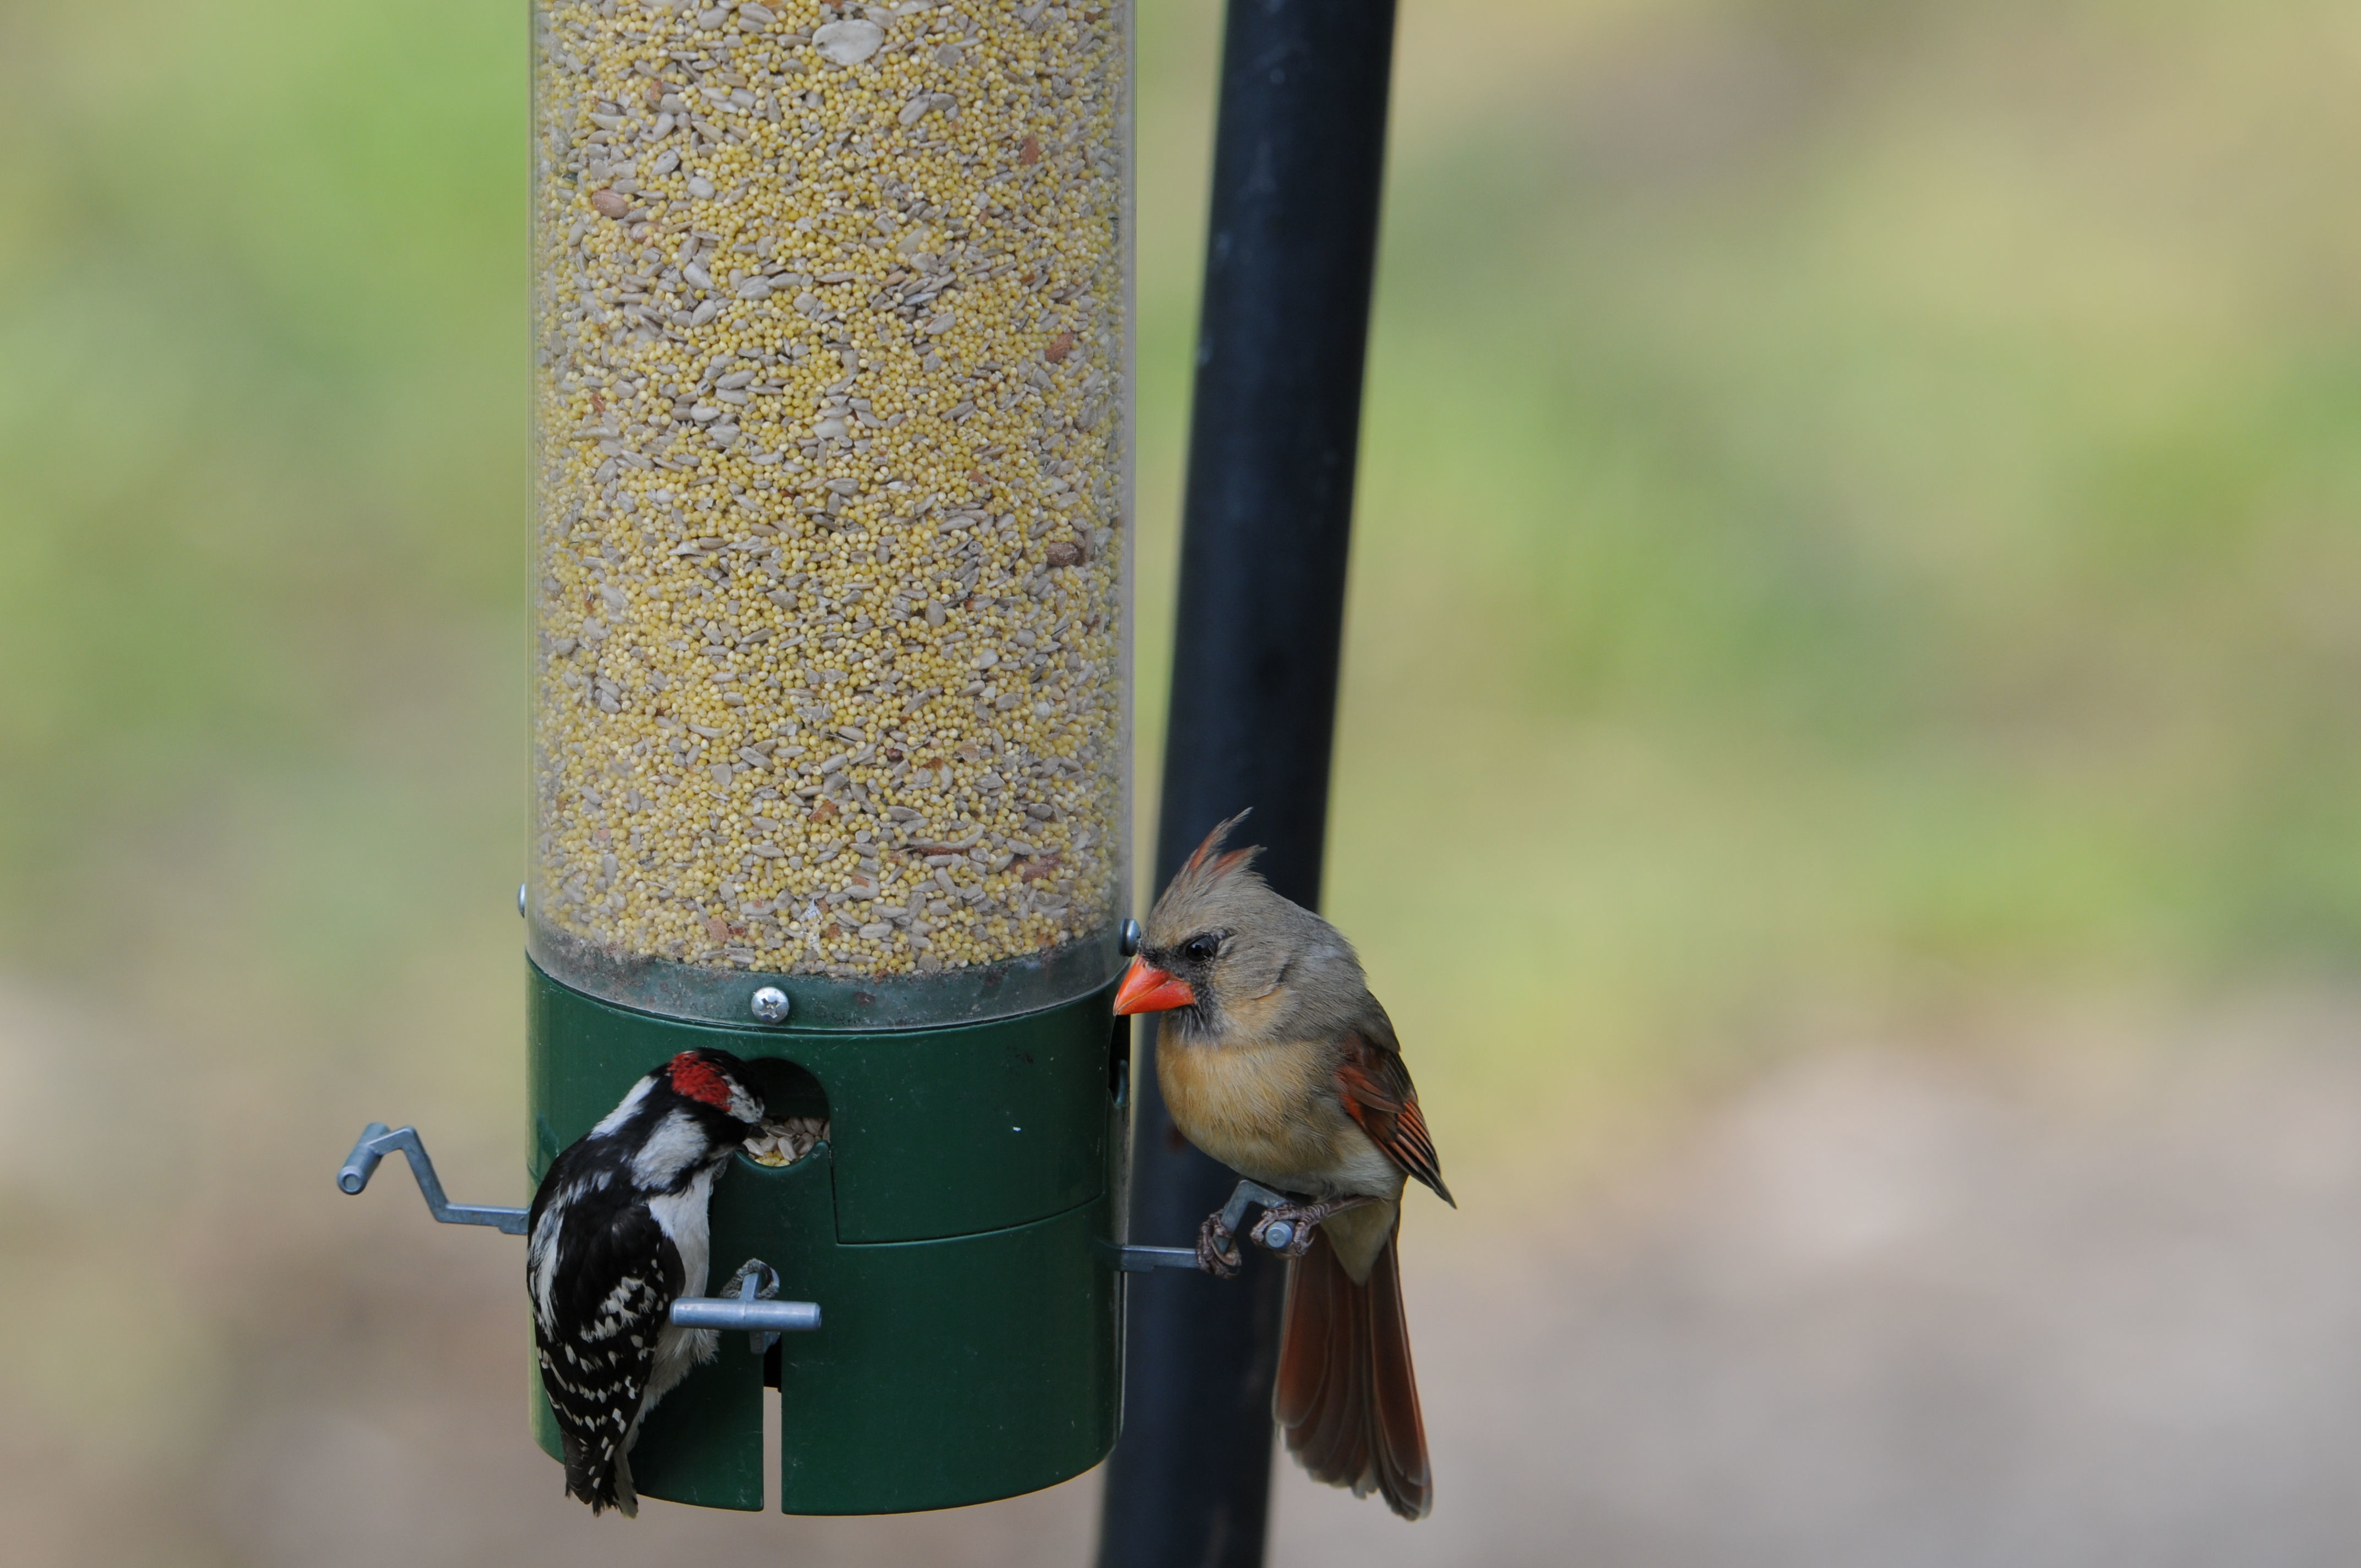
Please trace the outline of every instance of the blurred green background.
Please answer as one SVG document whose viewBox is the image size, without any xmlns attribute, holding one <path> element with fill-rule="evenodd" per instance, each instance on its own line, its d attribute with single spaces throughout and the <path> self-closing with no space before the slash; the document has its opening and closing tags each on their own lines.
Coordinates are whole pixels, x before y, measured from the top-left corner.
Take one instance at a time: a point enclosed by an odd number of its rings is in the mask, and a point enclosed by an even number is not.
<svg viewBox="0 0 2361 1568">
<path fill-rule="evenodd" d="M 1496 1215 L 1554 1204 L 1677 1128 L 1688 1108 L 1841 1031 L 1937 1039 L 1993 1012 L 2168 1012 L 2257 990 L 2341 983 L 2361 952 L 2361 12 L 2328 1 L 1406 0 L 1354 573 L 1329 900 L 1397 1017 L 1461 1196 Z M 361 1120 L 418 1121 L 460 1195 L 517 1201 L 525 506 L 525 23 L 511 3 L 0 2 L 0 1392 L 21 1431 L 0 1518 L 69 1562 L 268 1558 L 222 1512 L 211 1442 L 255 1417 L 257 1387 L 348 1360 L 363 1302 L 426 1256 L 499 1245 L 420 1229 L 399 1191 L 333 1209 L 326 1175 Z M 1219 6 L 1141 0 L 1140 735 L 1158 735 Z M 153 1329 L 119 1295 L 143 1269 L 186 1309 Z M 164 1533 L 87 1499 L 172 1497 Z M 257 1282 L 335 1305 L 309 1321 L 257 1299 Z M 476 1324 L 495 1382 L 516 1344 Z M 364 1223 L 390 1259 L 352 1261 Z"/>
</svg>

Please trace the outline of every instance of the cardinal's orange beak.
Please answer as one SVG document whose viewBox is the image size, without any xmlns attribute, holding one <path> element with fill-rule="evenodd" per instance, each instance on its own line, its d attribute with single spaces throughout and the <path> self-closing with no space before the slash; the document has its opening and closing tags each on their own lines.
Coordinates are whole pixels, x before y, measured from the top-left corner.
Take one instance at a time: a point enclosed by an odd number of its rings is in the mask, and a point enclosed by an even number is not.
<svg viewBox="0 0 2361 1568">
<path fill-rule="evenodd" d="M 1191 1005 L 1197 1001 L 1191 985 L 1166 971 L 1149 965 L 1143 956 L 1135 958 L 1115 995 L 1114 1012 L 1119 1015 L 1157 1012 Z"/>
</svg>

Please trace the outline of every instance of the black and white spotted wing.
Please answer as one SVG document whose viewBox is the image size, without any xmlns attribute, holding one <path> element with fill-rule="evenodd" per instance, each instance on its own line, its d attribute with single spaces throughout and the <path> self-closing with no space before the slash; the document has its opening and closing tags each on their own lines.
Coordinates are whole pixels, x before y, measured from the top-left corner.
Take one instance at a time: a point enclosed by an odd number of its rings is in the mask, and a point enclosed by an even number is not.
<svg viewBox="0 0 2361 1568">
<path fill-rule="evenodd" d="M 567 1492 L 598 1510 L 611 1506 L 631 1514 L 637 1506 L 623 1455 L 648 1388 L 662 1330 L 685 1282 L 680 1253 L 630 1181 L 618 1150 L 607 1140 L 587 1140 L 562 1153 L 544 1178 L 529 1216 L 529 1271 L 542 1377 L 563 1440 Z"/>
</svg>

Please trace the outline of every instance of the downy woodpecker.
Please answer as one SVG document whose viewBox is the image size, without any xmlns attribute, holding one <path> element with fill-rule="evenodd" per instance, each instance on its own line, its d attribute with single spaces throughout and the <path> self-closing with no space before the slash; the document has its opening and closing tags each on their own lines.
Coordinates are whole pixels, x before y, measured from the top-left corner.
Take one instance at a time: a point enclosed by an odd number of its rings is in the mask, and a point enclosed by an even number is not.
<svg viewBox="0 0 2361 1568">
<path fill-rule="evenodd" d="M 684 1051 L 638 1081 L 613 1112 L 553 1161 L 529 1210 L 528 1272 L 541 1374 L 563 1441 L 567 1492 L 598 1510 L 637 1511 L 628 1457 L 644 1414 L 695 1365 L 716 1354 L 716 1332 L 674 1328 L 667 1320 L 675 1299 L 706 1291 L 709 1259 L 708 1201 L 720 1168 L 765 1116 L 742 1061 L 717 1049 Z"/>
</svg>

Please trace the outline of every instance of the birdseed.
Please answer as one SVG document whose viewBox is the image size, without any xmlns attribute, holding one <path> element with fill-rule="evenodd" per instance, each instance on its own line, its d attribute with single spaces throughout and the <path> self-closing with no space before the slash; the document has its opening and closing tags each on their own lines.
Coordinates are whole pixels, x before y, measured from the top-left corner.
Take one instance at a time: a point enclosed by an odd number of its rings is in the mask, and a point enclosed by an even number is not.
<svg viewBox="0 0 2361 1568">
<path fill-rule="evenodd" d="M 805 1158 L 819 1144 L 829 1139 L 829 1124 L 824 1117 L 790 1117 L 763 1123 L 756 1133 L 743 1141 L 744 1151 L 757 1163 L 773 1168 L 785 1167 Z"/>
<path fill-rule="evenodd" d="M 546 5 L 536 13 L 536 910 L 550 926 L 608 950 L 716 967 L 873 977 L 938 971 L 1045 951 L 1110 926 L 1119 913 L 1126 731 L 1123 558 L 1127 546 L 1127 17 L 1121 10 L 994 2 L 825 6 L 800 0 L 669 8 L 652 0 Z"/>
</svg>

